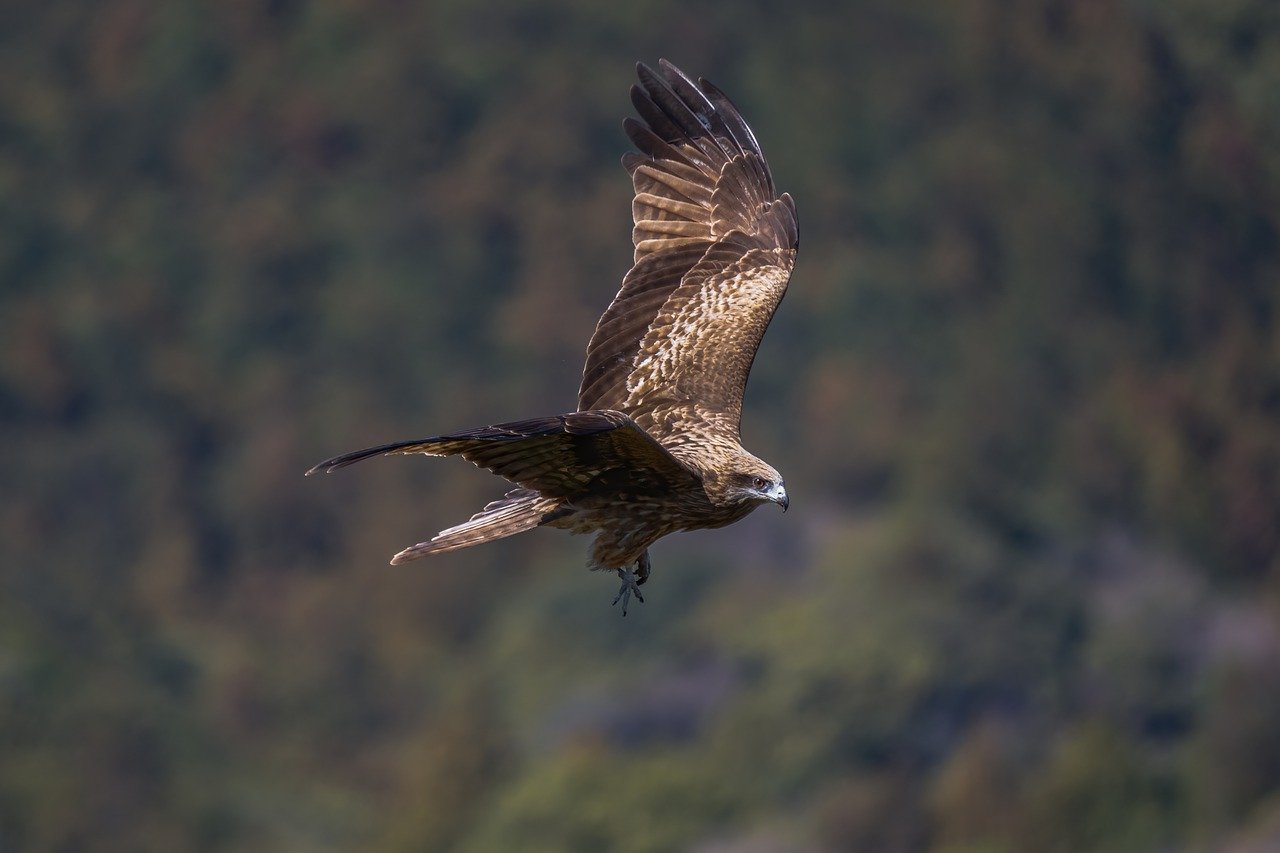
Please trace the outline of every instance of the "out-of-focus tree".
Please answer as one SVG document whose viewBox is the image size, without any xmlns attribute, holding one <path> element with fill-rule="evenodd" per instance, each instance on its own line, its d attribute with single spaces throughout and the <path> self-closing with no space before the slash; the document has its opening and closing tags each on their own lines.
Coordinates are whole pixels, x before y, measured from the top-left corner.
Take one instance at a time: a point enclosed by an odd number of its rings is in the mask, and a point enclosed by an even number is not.
<svg viewBox="0 0 1280 853">
<path fill-rule="evenodd" d="M 242 0 L 229 2 L 10 3 L 0 40 L 0 754 L 0 849 L 878 849 L 883 850 L 1250 849 L 1276 838 L 1280 733 L 1280 327 L 1280 14 L 1266 0 L 1147 0 L 683 4 Z M 780 185 L 798 199 L 804 243 L 793 288 L 763 344 L 747 397 L 745 436 L 786 473 L 797 511 L 662 545 L 649 602 L 623 621 L 605 605 L 612 588 L 582 570 L 583 543 L 540 533 L 413 567 L 382 567 L 388 555 L 495 497 L 494 483 L 458 463 L 399 458 L 304 482 L 308 465 L 346 447 L 571 408 L 585 340 L 628 265 L 629 184 L 617 162 L 632 61 L 661 56 L 718 82 L 752 120 Z"/>
</svg>

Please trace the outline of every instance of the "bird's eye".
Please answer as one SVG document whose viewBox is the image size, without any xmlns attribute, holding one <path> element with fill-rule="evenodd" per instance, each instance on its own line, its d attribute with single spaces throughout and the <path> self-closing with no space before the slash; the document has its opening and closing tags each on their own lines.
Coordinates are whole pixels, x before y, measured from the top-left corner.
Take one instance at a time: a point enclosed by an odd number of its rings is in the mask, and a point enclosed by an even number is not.
<svg viewBox="0 0 1280 853">
<path fill-rule="evenodd" d="M 757 477 L 753 480 L 753 485 L 755 489 L 760 490 L 766 486 L 766 482 L 763 478 Z"/>
</svg>

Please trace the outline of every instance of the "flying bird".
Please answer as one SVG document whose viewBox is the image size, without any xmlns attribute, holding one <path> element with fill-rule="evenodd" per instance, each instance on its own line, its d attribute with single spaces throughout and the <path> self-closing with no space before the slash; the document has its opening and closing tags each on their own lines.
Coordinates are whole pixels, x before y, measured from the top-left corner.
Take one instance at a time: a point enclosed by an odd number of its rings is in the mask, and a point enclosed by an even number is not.
<svg viewBox="0 0 1280 853">
<path fill-rule="evenodd" d="M 790 504 L 782 477 L 774 467 L 744 449 L 739 438 L 744 387 L 761 338 L 787 288 L 798 249 L 797 216 L 791 196 L 777 193 L 770 170 L 753 132 L 724 92 L 705 80 L 694 81 L 663 59 L 656 71 L 641 63 L 630 96 L 640 119 L 626 118 L 623 127 L 637 150 L 622 158 L 633 182 L 634 264 L 589 342 L 576 411 L 373 447 L 326 459 L 306 473 L 330 472 L 370 457 L 393 454 L 458 455 L 517 486 L 467 520 L 393 556 L 393 564 L 480 544 L 542 526 L 595 534 L 589 564 L 592 569 L 616 571 L 623 584 L 612 602 L 623 611 L 651 574 L 648 546 L 671 532 L 731 525 L 763 503 Z"/>
</svg>

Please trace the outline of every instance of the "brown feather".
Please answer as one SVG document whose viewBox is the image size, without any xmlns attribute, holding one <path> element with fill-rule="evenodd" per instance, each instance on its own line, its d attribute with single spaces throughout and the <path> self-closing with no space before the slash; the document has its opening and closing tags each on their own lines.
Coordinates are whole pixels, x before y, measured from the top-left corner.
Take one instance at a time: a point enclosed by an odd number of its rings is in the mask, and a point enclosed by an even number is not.
<svg viewBox="0 0 1280 853">
<path fill-rule="evenodd" d="M 587 490 L 599 478 L 619 472 L 632 475 L 626 486 L 640 492 L 686 485 L 697 477 L 627 416 L 617 411 L 601 410 L 579 412 L 496 425 L 417 440 L 394 443 L 348 453 L 322 462 L 307 473 L 330 472 L 373 456 L 417 453 L 436 456 L 457 455 L 518 485 L 550 497 L 571 499 Z"/>
<path fill-rule="evenodd" d="M 627 397 L 626 378 L 632 372 L 635 353 L 662 305 L 680 283 L 686 272 L 697 264 L 709 243 L 700 241 L 662 255 L 651 255 L 641 260 L 628 274 L 620 291 L 601 319 L 590 342 L 579 399 L 579 409 L 614 408 L 622 404 Z"/>
<path fill-rule="evenodd" d="M 430 555 L 469 547 L 520 533 L 561 517 L 564 512 L 561 501 L 542 497 L 538 492 L 525 489 L 515 489 L 499 500 L 490 503 L 464 523 L 442 530 L 428 541 L 416 544 L 397 553 L 390 562 L 395 565 Z"/>
<path fill-rule="evenodd" d="M 666 444 L 677 430 L 711 431 L 737 441 L 743 393 L 754 354 L 786 287 L 799 241 L 793 202 L 787 194 L 776 198 L 772 176 L 753 132 L 723 92 L 701 79 L 697 84 L 664 60 L 657 71 L 638 65 L 641 87 L 633 87 L 632 100 L 643 123 L 629 118 L 623 128 L 641 153 L 623 157 L 635 189 L 633 207 L 635 264 L 613 302 L 601 318 L 590 343 L 579 394 L 580 409 L 611 408 L 626 412 Z"/>
</svg>

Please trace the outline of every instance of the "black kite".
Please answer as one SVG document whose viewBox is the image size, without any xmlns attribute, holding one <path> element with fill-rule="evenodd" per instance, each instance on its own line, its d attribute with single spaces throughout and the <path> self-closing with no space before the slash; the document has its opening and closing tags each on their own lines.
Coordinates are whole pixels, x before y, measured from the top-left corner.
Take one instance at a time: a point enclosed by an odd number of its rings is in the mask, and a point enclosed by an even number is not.
<svg viewBox="0 0 1280 853">
<path fill-rule="evenodd" d="M 657 72 L 640 63 L 631 98 L 643 122 L 628 118 L 623 126 L 638 150 L 622 159 L 634 183 L 634 264 L 589 342 L 577 411 L 370 448 L 328 459 L 306 473 L 329 472 L 374 455 L 394 454 L 458 455 L 518 486 L 468 520 L 394 556 L 393 564 L 486 542 L 544 525 L 595 535 L 590 566 L 615 571 L 624 582 L 613 603 L 626 605 L 650 574 L 649 545 L 671 532 L 730 525 L 764 502 L 789 506 L 781 474 L 741 446 L 739 428 L 744 388 L 757 348 L 789 281 L 798 246 L 797 213 L 790 195 L 777 196 L 771 174 L 754 134 L 725 94 L 705 80 L 693 81 L 663 59 Z"/>
</svg>

